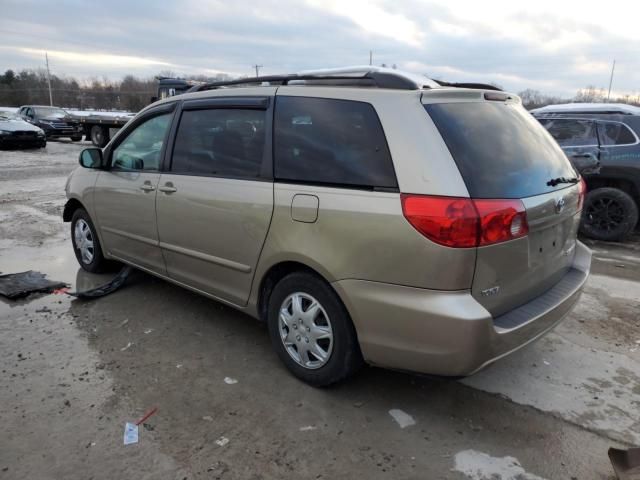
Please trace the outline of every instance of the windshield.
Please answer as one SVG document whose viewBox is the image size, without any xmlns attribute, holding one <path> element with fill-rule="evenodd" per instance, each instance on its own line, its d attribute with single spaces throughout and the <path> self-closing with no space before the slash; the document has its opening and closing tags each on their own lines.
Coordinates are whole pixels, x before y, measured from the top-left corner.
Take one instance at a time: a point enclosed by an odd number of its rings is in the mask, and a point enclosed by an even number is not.
<svg viewBox="0 0 640 480">
<path fill-rule="evenodd" d="M 52 107 L 34 107 L 35 113 L 36 111 L 37 116 L 42 117 L 51 118 L 49 117 L 60 118 L 67 116 L 67 112 L 60 108 Z"/>
<path fill-rule="evenodd" d="M 564 153 L 543 127 L 522 106 L 498 102 L 462 102 L 441 104 L 426 104 L 425 108 L 435 123 L 460 171 L 472 198 L 523 198 L 546 193 L 566 187 L 572 183 L 556 181 L 560 179 L 574 180 L 577 175 Z"/>
<path fill-rule="evenodd" d="M 15 120 L 20 118 L 13 112 L 7 111 L 0 111 L 0 121 L 7 120 Z"/>
</svg>

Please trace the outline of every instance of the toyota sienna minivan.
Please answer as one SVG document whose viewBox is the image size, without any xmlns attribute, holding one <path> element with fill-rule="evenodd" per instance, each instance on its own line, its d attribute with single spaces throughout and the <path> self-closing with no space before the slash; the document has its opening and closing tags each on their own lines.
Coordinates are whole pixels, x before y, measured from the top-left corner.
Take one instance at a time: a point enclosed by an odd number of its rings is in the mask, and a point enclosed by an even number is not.
<svg viewBox="0 0 640 480">
<path fill-rule="evenodd" d="M 375 67 L 361 67 L 221 82 L 194 87 L 193 92 L 159 101 L 143 110 L 102 149 L 88 148 L 81 153 L 80 164 L 67 181 L 64 220 L 70 222 L 73 247 L 82 269 L 98 272 L 110 261 L 122 262 L 236 308 L 266 322 L 276 353 L 293 374 L 312 385 L 325 386 L 346 378 L 364 364 L 448 376 L 467 376 L 545 334 L 566 316 L 577 301 L 590 270 L 591 252 L 576 238 L 585 192 L 583 182 L 551 135 L 521 106 L 519 97 L 479 84 L 443 84 L 423 77 Z"/>
</svg>

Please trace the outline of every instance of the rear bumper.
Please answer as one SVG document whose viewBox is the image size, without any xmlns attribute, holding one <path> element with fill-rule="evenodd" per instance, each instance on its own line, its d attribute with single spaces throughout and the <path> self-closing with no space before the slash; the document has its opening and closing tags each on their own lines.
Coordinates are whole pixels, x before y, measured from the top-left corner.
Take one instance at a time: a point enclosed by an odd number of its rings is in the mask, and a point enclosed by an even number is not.
<svg viewBox="0 0 640 480">
<path fill-rule="evenodd" d="M 592 252 L 578 241 L 572 267 L 562 279 L 548 291 L 531 301 L 499 317 L 495 318 L 466 291 L 438 291 L 360 280 L 345 280 L 334 282 L 333 285 L 347 306 L 355 325 L 363 355 L 369 363 L 386 367 L 439 375 L 460 376 L 473 374 L 487 365 L 537 339 L 553 328 L 569 313 L 579 297 L 590 270 Z"/>
</svg>

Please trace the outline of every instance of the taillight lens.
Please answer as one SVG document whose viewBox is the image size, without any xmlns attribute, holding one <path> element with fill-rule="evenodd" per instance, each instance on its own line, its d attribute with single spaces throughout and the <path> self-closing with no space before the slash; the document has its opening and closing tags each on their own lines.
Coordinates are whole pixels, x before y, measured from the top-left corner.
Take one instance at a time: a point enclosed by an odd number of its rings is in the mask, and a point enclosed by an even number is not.
<svg viewBox="0 0 640 480">
<path fill-rule="evenodd" d="M 483 246 L 502 242 L 522 237 L 528 234 L 528 225 L 524 206 L 521 200 L 510 200 L 478 199 L 402 194 L 401 198 L 404 215 L 414 228 L 431 240 L 442 245 L 458 248 Z"/>
<path fill-rule="evenodd" d="M 580 177 L 579 188 L 578 210 L 578 211 L 582 210 L 587 189 L 586 184 L 584 177 Z"/>
<path fill-rule="evenodd" d="M 437 243 L 451 247 L 473 247 L 477 245 L 478 229 L 478 216 L 471 200 L 461 198 L 414 195 L 401 194 L 401 198 L 404 215 L 414 228 L 427 237 Z"/>
</svg>

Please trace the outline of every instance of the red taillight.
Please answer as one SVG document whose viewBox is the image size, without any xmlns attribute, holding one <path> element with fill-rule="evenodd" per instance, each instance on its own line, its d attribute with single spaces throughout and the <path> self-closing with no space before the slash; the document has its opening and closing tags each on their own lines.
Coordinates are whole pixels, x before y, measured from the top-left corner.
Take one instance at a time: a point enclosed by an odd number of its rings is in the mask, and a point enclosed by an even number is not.
<svg viewBox="0 0 640 480">
<path fill-rule="evenodd" d="M 586 184 L 584 177 L 580 177 L 579 188 L 579 192 L 578 207 L 578 211 L 582 210 L 587 189 Z"/>
<path fill-rule="evenodd" d="M 460 248 L 494 244 L 525 236 L 529 232 L 524 205 L 520 200 L 475 200 L 467 198 L 445 197 L 401 194 L 403 214 L 415 229 L 433 241 L 446 246 Z"/>
<path fill-rule="evenodd" d="M 478 229 L 478 216 L 471 200 L 462 198 L 410 195 L 401 194 L 401 198 L 404 215 L 414 228 L 427 237 L 437 243 L 452 247 L 473 247 L 477 245 Z"/>
<path fill-rule="evenodd" d="M 479 245 L 488 245 L 519 238 L 528 234 L 528 226 L 525 209 L 521 200 L 508 200 L 478 199 L 473 201 L 478 213 L 480 221 L 480 232 Z"/>
</svg>

